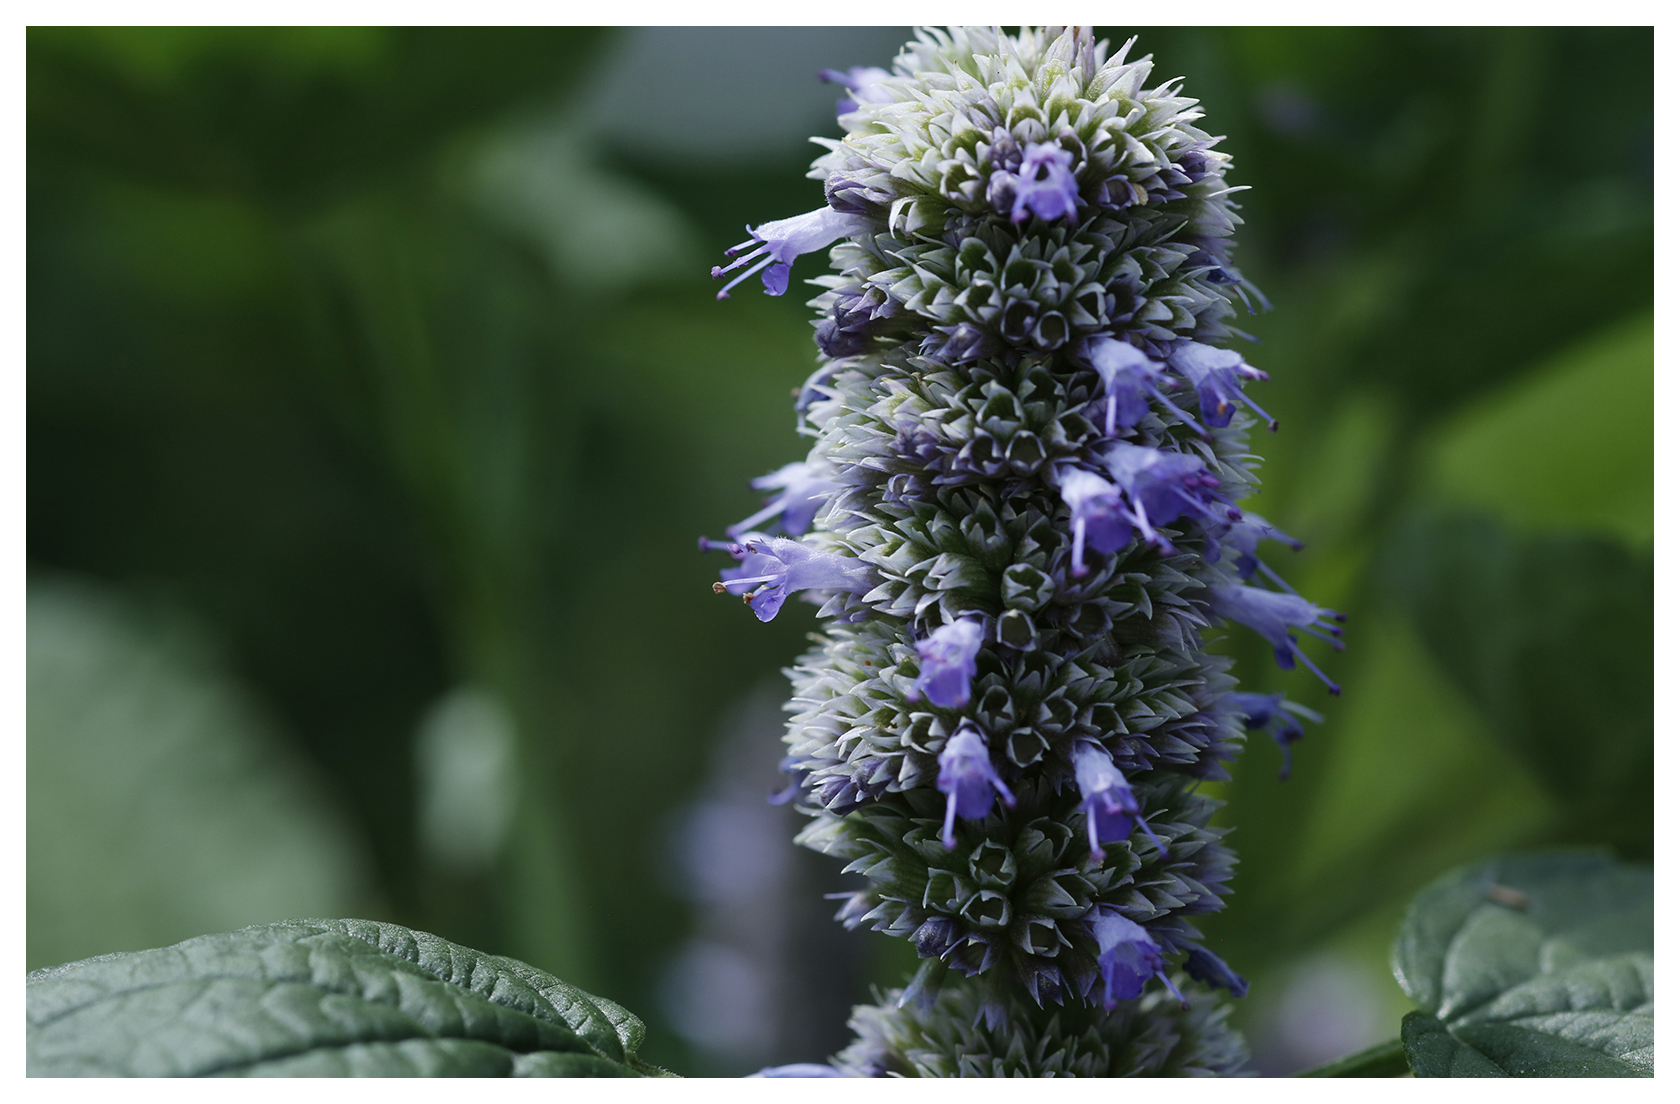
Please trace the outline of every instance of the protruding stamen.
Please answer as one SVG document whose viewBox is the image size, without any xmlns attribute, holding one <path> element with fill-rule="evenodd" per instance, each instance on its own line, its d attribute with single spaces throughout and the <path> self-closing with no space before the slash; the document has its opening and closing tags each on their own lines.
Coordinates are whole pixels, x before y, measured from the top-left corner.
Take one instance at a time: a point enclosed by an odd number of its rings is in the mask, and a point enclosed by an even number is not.
<svg viewBox="0 0 1680 1104">
<path fill-rule="evenodd" d="M 721 289 L 717 294 L 716 298 L 720 300 L 729 298 L 729 291 L 755 274 L 768 267 L 776 261 L 767 251 L 757 262 L 738 275 Z M 736 266 L 732 265 L 720 272 L 714 273 L 716 277 Z M 735 263 L 740 264 L 752 259 L 750 255 Z"/>
<path fill-rule="evenodd" d="M 1276 433 L 1279 423 L 1245 393 L 1239 390 L 1238 394 L 1244 403 L 1263 419 L 1267 422 L 1269 432 Z"/>
<path fill-rule="evenodd" d="M 1300 648 L 1292 636 L 1289 642 L 1289 646 L 1295 657 L 1301 660 L 1309 670 L 1325 684 L 1328 691 L 1332 696 L 1341 696 L 1341 687 L 1325 675 L 1322 671 Z"/>
</svg>

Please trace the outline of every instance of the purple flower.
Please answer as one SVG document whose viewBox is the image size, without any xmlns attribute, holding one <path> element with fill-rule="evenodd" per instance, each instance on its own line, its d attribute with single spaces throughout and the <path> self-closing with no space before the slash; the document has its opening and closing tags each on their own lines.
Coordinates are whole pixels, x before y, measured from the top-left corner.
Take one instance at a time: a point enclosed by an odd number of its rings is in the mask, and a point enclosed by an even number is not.
<svg viewBox="0 0 1680 1104">
<path fill-rule="evenodd" d="M 1192 978 L 1214 987 L 1227 988 L 1235 998 L 1245 997 L 1249 987 L 1245 979 L 1234 971 L 1218 956 L 1196 944 L 1188 944 L 1187 949 L 1187 959 L 1184 966 L 1185 972 Z"/>
<path fill-rule="evenodd" d="M 949 795 L 941 840 L 947 850 L 955 849 L 954 820 L 959 815 L 966 819 L 978 819 L 990 814 L 994 789 L 1008 807 L 1014 807 L 1015 798 L 993 768 L 986 745 L 978 732 L 970 722 L 965 722 L 938 755 L 937 791 Z"/>
<path fill-rule="evenodd" d="M 750 262 L 750 266 L 728 283 L 717 295 L 717 299 L 726 299 L 730 290 L 753 274 L 763 271 L 762 279 L 767 295 L 780 296 L 787 290 L 793 258 L 823 248 L 840 238 L 860 233 L 870 228 L 869 220 L 859 215 L 843 213 L 826 206 L 808 213 L 747 228 L 750 238 L 726 251 L 726 255 L 735 259 L 730 265 L 712 268 L 712 277 L 717 278 Z"/>
<path fill-rule="evenodd" d="M 796 540 L 770 537 L 755 533 L 748 534 L 737 543 L 701 542 L 702 550 L 727 550 L 739 560 L 740 566 L 720 571 L 724 581 L 713 585 L 714 592 L 740 594 L 761 621 L 768 622 L 774 618 L 790 594 L 807 589 L 849 591 L 857 594 L 869 589 L 868 568 L 857 560 L 842 555 L 814 550 Z"/>
<path fill-rule="evenodd" d="M 898 303 L 883 289 L 877 286 L 853 286 L 835 291 L 830 316 L 816 326 L 815 341 L 825 356 L 835 358 L 859 355 L 871 348 L 875 336 L 894 326 L 894 321 L 903 313 Z"/>
<path fill-rule="evenodd" d="M 1274 540 L 1288 545 L 1298 551 L 1302 546 L 1301 542 L 1283 533 L 1257 514 L 1248 513 L 1223 535 L 1222 541 L 1238 553 L 1236 564 L 1240 577 L 1247 583 L 1258 569 L 1265 577 L 1286 591 L 1294 593 L 1293 588 L 1255 556 L 1258 545 L 1262 540 Z M 1217 562 L 1218 552 L 1216 544 L 1209 560 Z"/>
<path fill-rule="evenodd" d="M 1228 425 L 1239 401 L 1247 405 L 1268 423 L 1268 428 L 1275 432 L 1278 423 L 1242 391 L 1242 379 L 1267 380 L 1266 374 L 1246 364 L 1238 352 L 1188 341 L 1169 356 L 1169 363 L 1196 389 L 1203 418 L 1210 427 L 1222 428 Z"/>
<path fill-rule="evenodd" d="M 1106 987 L 1105 1008 L 1113 1009 L 1119 1001 L 1137 999 L 1150 977 L 1159 977 L 1181 1003 L 1185 1003 L 1184 997 L 1164 973 L 1161 950 L 1144 928 L 1111 908 L 1100 906 L 1093 910 L 1092 932 L 1099 949 L 1098 966 Z"/>
<path fill-rule="evenodd" d="M 1124 492 L 1131 507 L 1128 517 L 1146 539 L 1170 555 L 1173 546 L 1157 533 L 1155 528 L 1173 522 L 1186 513 L 1196 515 L 1219 527 L 1242 517 L 1222 495 L 1218 478 L 1207 470 L 1201 460 L 1189 454 L 1117 442 L 1106 448 L 1101 457 L 1117 487 Z"/>
<path fill-rule="evenodd" d="M 1236 712 L 1243 716 L 1247 729 L 1266 731 L 1281 749 L 1284 758 L 1279 780 L 1288 779 L 1292 766 L 1291 744 L 1304 736 L 1304 729 L 1297 717 L 1322 724 L 1323 716 L 1315 711 L 1286 700 L 1283 693 L 1269 695 L 1245 692 L 1233 692 L 1225 695 L 1225 702 Z"/>
<path fill-rule="evenodd" d="M 964 321 L 952 326 L 936 326 L 923 340 L 920 353 L 924 357 L 953 364 L 959 364 L 974 360 L 985 354 L 990 342 L 985 332 L 973 323 Z"/>
<path fill-rule="evenodd" d="M 752 480 L 751 487 L 762 490 L 780 489 L 782 493 L 769 499 L 764 508 L 726 530 L 729 536 L 733 538 L 779 516 L 785 532 L 796 537 L 808 530 L 827 493 L 840 488 L 839 484 L 806 462 L 793 462 L 772 473 Z"/>
<path fill-rule="evenodd" d="M 945 708 L 958 709 L 965 707 L 970 699 L 971 683 L 977 671 L 976 657 L 985 634 L 981 622 L 965 619 L 946 624 L 915 644 L 922 663 L 909 698 L 914 701 L 923 694 L 934 704 Z"/>
<path fill-rule="evenodd" d="M 1033 213 L 1045 221 L 1074 216 L 1079 196 L 1078 184 L 1071 171 L 1073 155 L 1054 143 L 1033 143 L 1028 145 L 1017 170 L 1013 172 L 1006 168 L 994 169 L 988 187 L 988 198 L 1000 211 L 1008 206 L 1011 222 L 1022 223 Z"/>
<path fill-rule="evenodd" d="M 1133 533 L 1123 506 L 1118 488 L 1099 476 L 1082 469 L 1068 467 L 1059 472 L 1058 483 L 1061 496 L 1071 510 L 1073 536 L 1072 571 L 1075 576 L 1084 576 L 1088 571 L 1083 556 L 1087 541 L 1095 551 L 1106 553 L 1117 551 L 1131 541 Z"/>
<path fill-rule="evenodd" d="M 1085 347 L 1087 358 L 1102 378 L 1107 396 L 1106 436 L 1113 436 L 1117 428 L 1128 429 L 1137 424 L 1149 411 L 1149 398 L 1153 397 L 1183 421 L 1205 436 L 1207 432 L 1187 414 L 1165 397 L 1158 384 L 1165 367 L 1128 343 L 1104 335 L 1090 338 Z"/>
<path fill-rule="evenodd" d="M 788 776 L 789 780 L 783 788 L 767 798 L 769 804 L 777 806 L 786 804 L 797 797 L 808 773 L 798 758 L 790 755 L 784 757 L 779 761 L 778 768 L 782 774 Z"/>
<path fill-rule="evenodd" d="M 836 104 L 837 115 L 842 116 L 856 110 L 859 104 L 892 102 L 893 97 L 880 83 L 892 74 L 881 68 L 859 66 L 842 71 L 824 68 L 818 75 L 823 82 L 842 85 L 851 92 L 851 96 L 839 99 Z"/>
<path fill-rule="evenodd" d="M 1275 592 L 1248 586 L 1213 586 L 1209 590 L 1210 608 L 1215 615 L 1244 624 L 1258 632 L 1272 645 L 1279 667 L 1292 670 L 1297 657 L 1328 687 L 1332 694 L 1340 695 L 1340 687 L 1329 679 L 1304 653 L 1289 630 L 1296 628 L 1327 642 L 1338 651 L 1345 647 L 1340 639 L 1342 631 L 1334 622 L 1345 620 L 1345 615 L 1315 606 L 1298 595 Z"/>
<path fill-rule="evenodd" d="M 829 1065 L 809 1063 L 797 1063 L 773 1067 L 766 1067 L 755 1073 L 747 1076 L 751 1078 L 831 1078 L 848 1077 L 849 1075 Z"/>
<path fill-rule="evenodd" d="M 1167 850 L 1144 818 L 1130 786 L 1107 752 L 1095 744 L 1086 744 L 1074 757 L 1075 776 L 1083 799 L 1079 808 L 1085 814 L 1092 858 L 1100 861 L 1104 857 L 1101 844 L 1127 840 L 1135 826 L 1143 830 L 1165 858 Z"/>
</svg>

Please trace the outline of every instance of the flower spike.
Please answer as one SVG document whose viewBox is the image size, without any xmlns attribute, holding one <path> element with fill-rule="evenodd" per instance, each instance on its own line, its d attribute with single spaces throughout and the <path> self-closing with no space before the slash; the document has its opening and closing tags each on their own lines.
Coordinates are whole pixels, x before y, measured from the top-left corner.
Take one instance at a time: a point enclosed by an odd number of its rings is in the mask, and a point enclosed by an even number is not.
<svg viewBox="0 0 1680 1104">
<path fill-rule="evenodd" d="M 855 1040 L 825 1067 L 787 1066 L 780 1075 L 1135 1075 L 1235 1073 L 1244 1056 L 1221 1005 L 1248 983 L 1202 944 L 1197 918 L 1222 907 L 1234 859 L 1199 780 L 1226 776 L 1243 727 L 1269 733 L 1289 760 L 1310 709 L 1236 689 L 1230 662 L 1204 641 L 1221 616 L 1261 632 L 1283 666 L 1312 665 L 1296 639 L 1305 632 L 1340 646 L 1338 616 L 1299 597 L 1256 553 L 1265 540 L 1297 543 L 1241 505 L 1257 484 L 1247 412 L 1276 428 L 1244 388 L 1267 377 L 1231 348 L 1236 314 L 1266 303 L 1233 263 L 1231 158 L 1201 126 L 1201 109 L 1127 43 L 1114 52 L 1087 28 L 923 28 L 889 65 L 823 71 L 848 93 L 837 106 L 843 139 L 819 139 L 824 208 L 757 226 L 716 270 L 725 297 L 755 274 L 770 295 L 784 294 L 797 256 L 826 250 L 833 272 L 812 281 L 816 362 L 794 402 L 805 458 L 755 481 L 765 503 L 705 547 L 733 557 L 716 589 L 742 598 L 766 621 L 796 592 L 823 601 L 811 649 L 792 667 L 782 801 L 808 818 L 798 842 L 840 860 L 859 883 L 840 894 L 836 920 L 906 939 L 922 964 L 903 986 L 854 1011 Z"/>
</svg>

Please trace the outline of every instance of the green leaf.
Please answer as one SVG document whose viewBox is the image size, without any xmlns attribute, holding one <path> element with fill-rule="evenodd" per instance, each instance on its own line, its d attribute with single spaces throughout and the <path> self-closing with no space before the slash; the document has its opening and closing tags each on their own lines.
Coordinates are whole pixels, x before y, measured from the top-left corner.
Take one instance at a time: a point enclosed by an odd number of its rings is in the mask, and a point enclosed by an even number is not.
<svg viewBox="0 0 1680 1104">
<path fill-rule="evenodd" d="M 644 1035 L 643 1023 L 616 1004 L 583 992 L 523 962 L 476 951 L 396 925 L 363 920 L 296 920 L 192 939 L 171 947 L 94 958 L 32 973 L 27 978 L 27 1063 L 31 1076 L 562 1076 L 623 1077 L 668 1075 L 635 1055 Z"/>
<path fill-rule="evenodd" d="M 1593 852 L 1556 852 L 1494 859 L 1448 873 L 1419 895 L 1407 911 L 1394 947 L 1392 966 L 1404 991 L 1425 1010 L 1406 1017 L 1401 1039 L 1417 1076 L 1649 1076 L 1653 1064 L 1652 871 L 1616 863 L 1607 855 Z"/>
</svg>

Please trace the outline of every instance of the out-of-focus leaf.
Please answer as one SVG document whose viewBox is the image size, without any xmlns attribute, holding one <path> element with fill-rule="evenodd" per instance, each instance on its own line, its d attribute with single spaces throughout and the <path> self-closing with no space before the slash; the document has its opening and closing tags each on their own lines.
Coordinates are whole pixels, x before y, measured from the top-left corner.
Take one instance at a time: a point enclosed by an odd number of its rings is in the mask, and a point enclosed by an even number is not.
<svg viewBox="0 0 1680 1104">
<path fill-rule="evenodd" d="M 1526 761 L 1569 815 L 1572 840 L 1613 843 L 1637 854 L 1649 850 L 1652 812 L 1653 696 L 1653 571 L 1651 559 L 1602 538 L 1564 534 L 1518 537 L 1485 517 L 1435 516 L 1418 518 L 1403 529 L 1391 550 L 1388 575 L 1441 665 L 1483 712 L 1495 737 Z"/>
<path fill-rule="evenodd" d="M 33 579 L 28 595 L 28 963 L 34 966 L 173 941 L 200 932 L 332 909 L 373 909 L 358 840 L 351 836 L 253 704 L 220 670 L 181 619 L 120 601 L 86 584 Z"/>
<path fill-rule="evenodd" d="M 1428 474 L 1431 490 L 1445 503 L 1490 513 L 1517 529 L 1567 529 L 1606 533 L 1637 547 L 1649 546 L 1653 532 L 1653 414 L 1654 326 L 1649 314 L 1625 320 L 1560 353 L 1504 390 L 1452 419 L 1434 446 Z"/>
<path fill-rule="evenodd" d="M 1652 871 L 1617 863 L 1600 852 L 1559 852 L 1500 858 L 1452 871 L 1415 898 L 1402 923 L 1393 951 L 1394 972 L 1405 992 L 1425 1010 L 1403 1022 L 1403 1040 L 1417 1076 L 1649 1076 L 1653 1064 Z"/>
<path fill-rule="evenodd" d="M 490 955 L 396 925 L 357 920 L 298 920 L 189 939 L 172 947 L 100 957 L 36 972 L 28 976 L 27 1071 L 33 1076 L 645 1076 L 665 1073 L 636 1057 L 645 1027 L 624 1009 L 516 960 Z"/>
</svg>

